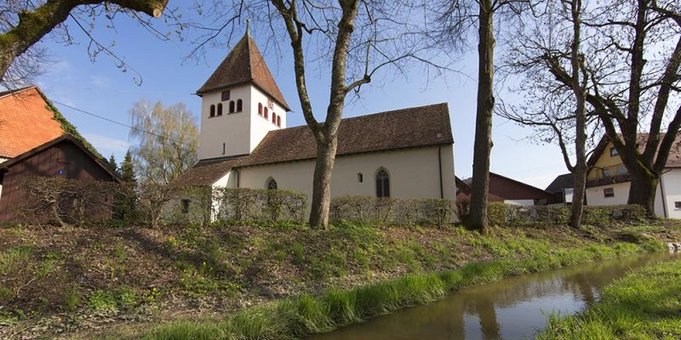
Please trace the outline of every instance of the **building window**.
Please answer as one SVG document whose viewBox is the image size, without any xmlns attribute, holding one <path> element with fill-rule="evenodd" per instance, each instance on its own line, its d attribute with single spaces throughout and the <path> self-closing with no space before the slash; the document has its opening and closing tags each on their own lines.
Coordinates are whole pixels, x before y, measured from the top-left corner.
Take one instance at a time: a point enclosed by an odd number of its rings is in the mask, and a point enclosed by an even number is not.
<svg viewBox="0 0 681 340">
<path fill-rule="evenodd" d="M 225 155 L 226 151 L 226 143 L 223 143 L 222 146 L 222 155 Z"/>
<path fill-rule="evenodd" d="M 362 173 L 358 173 L 357 176 L 359 184 L 360 183 L 364 182 L 363 181 L 363 175 Z"/>
<path fill-rule="evenodd" d="M 189 199 L 182 199 L 181 202 L 181 211 L 184 215 L 185 214 L 189 213 L 190 201 Z"/>
<path fill-rule="evenodd" d="M 262 116 L 263 112 L 263 108 L 262 103 L 258 103 L 258 114 Z"/>
<path fill-rule="evenodd" d="M 209 116 L 212 117 L 216 116 L 215 115 L 215 105 L 210 105 L 210 112 Z"/>
<path fill-rule="evenodd" d="M 675 201 L 675 208 L 677 209 L 681 209 L 681 201 Z"/>
<path fill-rule="evenodd" d="M 221 98 L 222 101 L 226 101 L 230 100 L 230 91 L 228 90 L 224 90 L 226 91 L 222 91 Z"/>
<path fill-rule="evenodd" d="M 603 189 L 604 197 L 607 198 L 614 197 L 614 188 L 605 188 Z"/>
<path fill-rule="evenodd" d="M 223 108 L 222 103 L 219 103 L 217 106 L 217 116 L 221 116 L 223 112 Z"/>
<path fill-rule="evenodd" d="M 268 109 L 266 106 L 264 109 L 264 118 L 267 119 L 268 117 Z"/>
<path fill-rule="evenodd" d="M 617 156 L 619 155 L 617 149 L 615 147 L 611 147 L 609 151 L 610 151 L 610 156 L 613 157 Z"/>
<path fill-rule="evenodd" d="M 266 188 L 269 190 L 274 190 L 278 189 L 278 186 L 276 181 L 272 178 L 270 178 L 267 182 Z"/>
<path fill-rule="evenodd" d="M 236 112 L 242 112 L 243 108 L 243 103 L 241 99 L 238 99 L 236 103 Z"/>
<path fill-rule="evenodd" d="M 604 169 L 601 169 L 602 173 L 602 177 L 606 178 L 611 176 L 611 174 L 610 169 L 606 168 L 602 168 Z"/>
<path fill-rule="evenodd" d="M 280 116 L 277 116 L 277 124 L 275 124 L 279 127 L 281 127 L 281 121 Z"/>
<path fill-rule="evenodd" d="M 229 104 L 229 113 L 234 113 L 235 111 L 235 105 L 234 101 L 230 101 Z"/>
<path fill-rule="evenodd" d="M 272 112 L 272 123 L 275 124 L 276 124 L 276 117 L 277 119 L 276 113 Z"/>
<path fill-rule="evenodd" d="M 380 169 L 376 175 L 376 193 L 377 197 L 381 198 L 386 197 L 390 197 L 389 175 L 385 169 Z"/>
</svg>

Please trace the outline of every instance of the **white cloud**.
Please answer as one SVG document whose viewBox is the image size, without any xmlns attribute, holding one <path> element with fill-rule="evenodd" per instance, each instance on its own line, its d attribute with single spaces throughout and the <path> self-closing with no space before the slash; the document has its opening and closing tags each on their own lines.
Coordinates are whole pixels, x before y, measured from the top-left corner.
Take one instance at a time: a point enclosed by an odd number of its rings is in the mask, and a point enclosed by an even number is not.
<svg viewBox="0 0 681 340">
<path fill-rule="evenodd" d="M 111 82 L 109 78 L 103 76 L 93 75 L 91 76 L 90 77 L 90 82 L 95 88 L 99 89 L 103 89 L 108 88 L 111 86 Z"/>
<path fill-rule="evenodd" d="M 113 153 L 125 153 L 128 149 L 130 145 L 128 141 L 97 134 L 89 134 L 85 133 L 84 136 L 90 143 L 94 145 L 97 150 L 104 155 L 107 155 Z"/>
</svg>

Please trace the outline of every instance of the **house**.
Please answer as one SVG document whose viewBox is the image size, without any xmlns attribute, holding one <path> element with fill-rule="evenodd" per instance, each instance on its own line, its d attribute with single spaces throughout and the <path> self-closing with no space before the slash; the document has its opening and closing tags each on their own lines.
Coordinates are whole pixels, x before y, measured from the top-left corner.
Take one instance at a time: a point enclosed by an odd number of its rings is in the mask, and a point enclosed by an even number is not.
<svg viewBox="0 0 681 340">
<path fill-rule="evenodd" d="M 586 186 L 586 199 L 587 205 L 598 206 L 616 205 L 627 204 L 630 185 L 630 176 L 613 144 L 604 136 L 596 147 L 587 164 L 589 168 Z M 656 192 L 655 203 L 655 214 L 660 217 L 673 218 L 681 218 L 681 136 L 678 136 L 672 147 L 666 164 L 661 176 Z M 641 149 L 646 145 L 647 134 L 639 134 Z"/>
<path fill-rule="evenodd" d="M 316 142 L 307 126 L 287 127 L 288 104 L 271 74 L 252 37 L 247 32 L 204 84 L 197 92 L 202 101 L 201 128 L 198 153 L 200 161 L 175 183 L 181 185 L 238 188 L 283 189 L 294 190 L 312 197 L 312 181 L 316 156 Z M 448 107 L 445 103 L 402 109 L 343 119 L 339 127 L 337 155 L 333 172 L 332 197 L 347 195 L 367 195 L 381 197 L 455 199 L 455 184 L 453 142 Z"/>
<path fill-rule="evenodd" d="M 537 205 L 545 205 L 551 202 L 553 195 L 541 189 L 501 175 L 490 171 L 489 176 L 489 183 L 488 202 L 502 202 L 507 204 L 528 206 Z M 466 195 L 461 190 L 457 199 L 470 199 L 470 194 Z M 464 181 L 466 185 L 470 186 L 472 182 L 472 177 Z"/>
<path fill-rule="evenodd" d="M 554 196 L 553 200 L 549 203 L 556 204 L 571 204 L 572 200 L 573 190 L 573 186 L 574 178 L 572 173 L 568 173 L 557 176 L 549 185 L 545 190 Z"/>
<path fill-rule="evenodd" d="M 92 153 L 82 142 L 70 135 L 65 134 L 15 157 L 0 164 L 0 182 L 3 186 L 3 192 L 0 198 L 0 221 L 13 221 L 18 219 L 17 210 L 26 203 L 25 194 L 22 185 L 22 181 L 28 178 L 37 176 L 70 179 L 76 179 L 84 181 L 95 181 L 120 182 L 118 176 L 114 173 L 110 169 L 100 157 Z"/>
</svg>

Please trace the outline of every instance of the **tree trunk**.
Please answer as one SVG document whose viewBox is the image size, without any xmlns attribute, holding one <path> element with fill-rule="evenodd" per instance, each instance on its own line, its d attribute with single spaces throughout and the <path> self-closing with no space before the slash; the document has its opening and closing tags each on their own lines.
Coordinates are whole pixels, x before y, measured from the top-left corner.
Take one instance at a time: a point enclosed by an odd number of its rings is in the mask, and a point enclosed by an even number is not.
<svg viewBox="0 0 681 340">
<path fill-rule="evenodd" d="M 479 58 L 477 104 L 472 186 L 470 213 L 467 223 L 470 227 L 477 229 L 482 233 L 486 232 L 488 222 L 487 215 L 487 208 L 489 185 L 489 178 L 490 156 L 492 144 L 492 116 L 494 107 L 493 80 L 494 71 L 493 67 L 494 55 L 493 6 L 492 0 L 479 0 L 479 44 L 478 48 Z"/>
<path fill-rule="evenodd" d="M 656 217 L 655 212 L 655 199 L 657 186 L 659 182 L 659 179 L 643 174 L 638 174 L 636 175 L 632 174 L 628 200 L 627 204 L 636 204 L 644 206 L 649 217 L 654 218 Z"/>
<path fill-rule="evenodd" d="M 332 179 L 332 172 L 335 160 L 337 145 L 337 138 L 330 138 L 326 143 L 317 143 L 317 156 L 314 174 L 312 199 L 309 223 L 312 228 L 319 228 L 323 229 L 327 227 L 329 222 L 331 181 Z"/>
<path fill-rule="evenodd" d="M 583 211 L 587 169 L 586 150 L 586 130 L 587 126 L 585 96 L 584 92 L 586 87 L 588 78 L 586 72 L 582 73 L 582 67 L 580 59 L 581 29 L 581 22 L 580 18 L 582 7 L 581 0 L 566 1 L 571 7 L 571 11 L 573 30 L 573 40 L 571 46 L 571 55 L 570 59 L 572 76 L 571 86 L 574 94 L 576 103 L 575 114 L 575 150 L 576 162 L 573 172 L 573 193 L 570 222 L 570 226 L 576 229 L 580 227 L 582 218 Z M 584 75 L 580 82 L 580 74 Z"/>
</svg>

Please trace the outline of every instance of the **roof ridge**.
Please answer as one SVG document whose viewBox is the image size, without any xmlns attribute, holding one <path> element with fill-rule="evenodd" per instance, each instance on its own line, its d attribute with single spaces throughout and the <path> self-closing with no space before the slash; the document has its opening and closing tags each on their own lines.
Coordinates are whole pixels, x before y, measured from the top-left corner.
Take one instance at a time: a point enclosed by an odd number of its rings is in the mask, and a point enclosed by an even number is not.
<svg viewBox="0 0 681 340">
<path fill-rule="evenodd" d="M 0 92 L 0 99 L 5 97 L 11 95 L 33 88 L 35 88 L 39 90 L 37 86 L 38 85 L 32 84 L 34 85 L 29 85 L 21 88 L 15 89 L 9 89 L 6 91 L 4 91 Z"/>
</svg>

